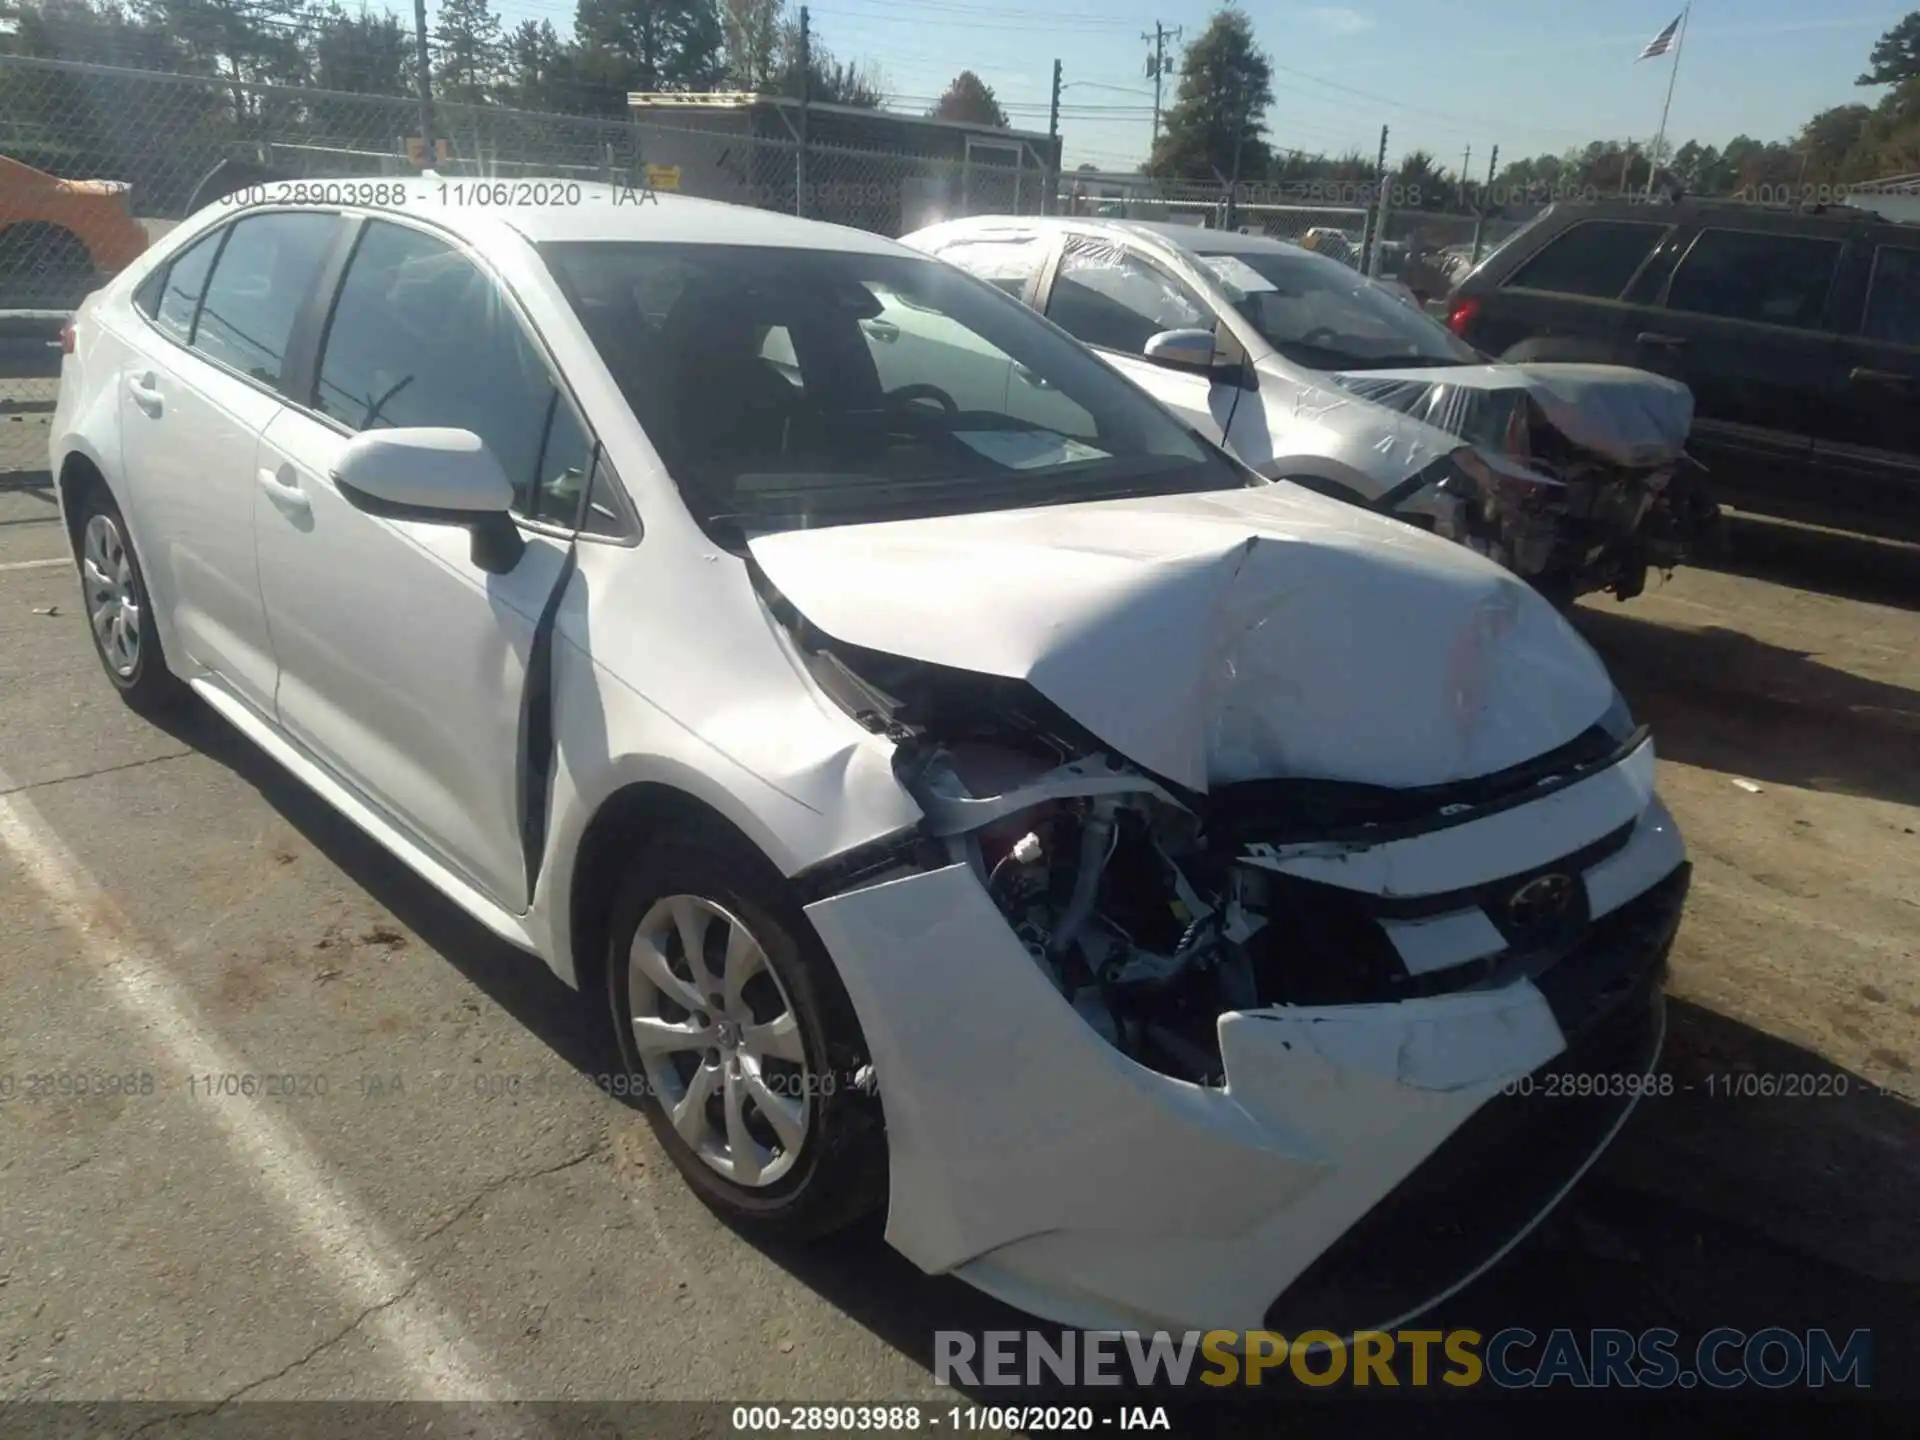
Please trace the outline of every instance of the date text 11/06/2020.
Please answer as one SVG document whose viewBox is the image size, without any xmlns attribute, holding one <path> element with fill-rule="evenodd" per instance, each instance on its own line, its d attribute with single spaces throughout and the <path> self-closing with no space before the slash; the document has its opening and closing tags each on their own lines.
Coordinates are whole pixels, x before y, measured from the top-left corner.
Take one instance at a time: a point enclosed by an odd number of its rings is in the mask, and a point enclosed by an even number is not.
<svg viewBox="0 0 1920 1440">
<path fill-rule="evenodd" d="M 945 1430 L 963 1433 L 1018 1433 L 1091 1431 L 1100 1429 L 1170 1431 L 1174 1428 L 1165 1406 L 1133 1405 L 1102 1407 L 1087 1405 L 961 1405 L 941 1407 L 916 1403 L 896 1404 L 845 1404 L 743 1405 L 732 1407 L 731 1428 L 735 1433 L 843 1433 L 870 1431 L 891 1434 Z"/>
<path fill-rule="evenodd" d="M 1844 1072 L 1773 1072 L 1739 1071 L 1710 1073 L 1683 1081 L 1670 1072 L 1610 1072 L 1588 1073 L 1554 1072 L 1516 1077 L 1502 1086 L 1503 1095 L 1554 1098 L 1668 1098 L 1678 1094 L 1702 1093 L 1706 1098 L 1782 1098 L 1843 1099 L 1853 1092 L 1888 1094 L 1884 1088 L 1867 1083 L 1855 1087 L 1852 1076 Z"/>
<path fill-rule="evenodd" d="M 472 207 L 574 208 L 587 203 L 632 206 L 658 202 L 658 193 L 648 185 L 622 182 L 588 187 L 579 182 L 535 180 L 464 180 L 440 182 L 429 188 L 428 197 L 443 206 Z M 419 199 L 418 192 L 399 180 L 304 180 L 271 182 L 242 187 L 221 198 L 220 204 L 232 208 L 290 205 L 339 205 L 402 209 Z"/>
</svg>

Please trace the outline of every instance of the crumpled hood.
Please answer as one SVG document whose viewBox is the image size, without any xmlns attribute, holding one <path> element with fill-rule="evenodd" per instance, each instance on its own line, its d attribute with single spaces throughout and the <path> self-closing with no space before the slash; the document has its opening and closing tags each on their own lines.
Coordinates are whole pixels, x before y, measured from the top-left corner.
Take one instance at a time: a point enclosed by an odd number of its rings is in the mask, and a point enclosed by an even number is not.
<svg viewBox="0 0 1920 1440">
<path fill-rule="evenodd" d="M 786 532 L 751 540 L 751 553 L 774 585 L 826 636 L 870 649 L 1027 682 L 1125 758 L 1195 791 L 1255 778 L 1326 778 L 1408 788 L 1486 775 L 1567 743 L 1606 713 L 1614 690 L 1599 659 L 1554 609 L 1517 578 L 1462 547 L 1288 484 L 1255 488 Z"/>
<path fill-rule="evenodd" d="M 1539 414 L 1571 443 L 1622 466 L 1645 470 L 1671 464 L 1680 457 L 1693 421 L 1693 397 L 1688 387 L 1677 381 L 1635 368 L 1598 364 L 1527 363 L 1341 372 L 1332 378 L 1343 390 L 1466 439 L 1480 439 L 1489 396 L 1520 391 L 1530 397 Z"/>
</svg>

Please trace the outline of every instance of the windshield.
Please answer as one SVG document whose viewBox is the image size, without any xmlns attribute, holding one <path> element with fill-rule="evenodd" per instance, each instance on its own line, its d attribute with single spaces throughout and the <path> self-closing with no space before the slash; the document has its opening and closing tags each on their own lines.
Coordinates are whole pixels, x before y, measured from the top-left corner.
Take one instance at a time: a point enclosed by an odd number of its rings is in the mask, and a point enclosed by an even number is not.
<svg viewBox="0 0 1920 1440">
<path fill-rule="evenodd" d="M 1287 359 L 1310 368 L 1333 370 L 1479 363 L 1477 353 L 1424 313 L 1371 283 L 1337 261 L 1304 250 L 1270 251 L 1247 250 L 1226 254 L 1200 253 L 1200 262 L 1212 272 L 1238 310 Z"/>
<path fill-rule="evenodd" d="M 947 264 L 921 257 L 767 247 L 594 242 L 541 247 L 594 343 L 702 525 L 736 533 L 1241 486 L 1245 473 L 1095 358 L 1012 299 Z"/>
</svg>

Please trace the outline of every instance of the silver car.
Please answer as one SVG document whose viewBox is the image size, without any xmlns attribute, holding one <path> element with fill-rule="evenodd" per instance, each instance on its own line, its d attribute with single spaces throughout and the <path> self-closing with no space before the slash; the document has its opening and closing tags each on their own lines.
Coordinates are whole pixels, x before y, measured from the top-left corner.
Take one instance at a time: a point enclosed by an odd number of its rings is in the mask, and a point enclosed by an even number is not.
<svg viewBox="0 0 1920 1440">
<path fill-rule="evenodd" d="M 1329 257 L 1269 237 L 1175 225 L 1069 217 L 982 217 L 939 224 L 906 237 L 904 243 L 949 261 L 1025 300 L 1254 469 L 1418 524 L 1488 555 L 1564 605 L 1585 592 L 1610 591 L 1623 600 L 1640 593 L 1648 571 L 1680 565 L 1709 533 L 1717 513 L 1684 449 L 1694 406 L 1686 386 L 1648 372 L 1616 366 L 1493 363 L 1404 298 Z"/>
</svg>

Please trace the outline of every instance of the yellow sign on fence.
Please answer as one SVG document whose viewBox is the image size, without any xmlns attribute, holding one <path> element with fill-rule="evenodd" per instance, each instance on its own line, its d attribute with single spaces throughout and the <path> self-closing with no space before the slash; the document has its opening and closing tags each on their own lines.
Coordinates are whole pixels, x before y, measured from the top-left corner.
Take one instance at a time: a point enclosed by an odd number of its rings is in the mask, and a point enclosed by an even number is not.
<svg viewBox="0 0 1920 1440">
<path fill-rule="evenodd" d="M 672 191 L 678 192 L 681 187 L 682 168 L 677 165 L 646 164 L 644 168 L 648 187 L 655 190 Z"/>
</svg>

